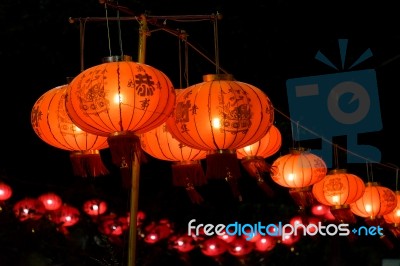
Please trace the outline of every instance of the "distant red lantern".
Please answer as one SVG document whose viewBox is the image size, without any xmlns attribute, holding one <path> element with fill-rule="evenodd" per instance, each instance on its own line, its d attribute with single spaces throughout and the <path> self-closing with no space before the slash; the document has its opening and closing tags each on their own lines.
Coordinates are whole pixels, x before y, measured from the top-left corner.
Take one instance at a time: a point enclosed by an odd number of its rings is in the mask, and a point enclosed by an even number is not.
<svg viewBox="0 0 400 266">
<path fill-rule="evenodd" d="M 360 198 L 363 194 L 365 189 L 364 181 L 359 177 L 353 174 L 348 173 L 346 169 L 335 169 L 330 171 L 329 171 L 326 177 L 313 185 L 312 192 L 317 201 L 326 205 L 331 206 L 331 211 L 338 221 L 344 222 L 355 223 L 356 221 L 354 216 L 350 209 L 349 204 L 354 202 Z"/>
<path fill-rule="evenodd" d="M 311 213 L 316 216 L 322 216 L 326 215 L 329 211 L 330 207 L 326 205 L 318 203 L 318 204 L 313 205 L 311 208 Z"/>
<path fill-rule="evenodd" d="M 194 203 L 198 204 L 204 201 L 202 197 L 197 191 L 196 187 L 205 185 L 207 182 L 203 169 L 199 161 L 206 158 L 207 152 L 189 147 L 175 139 L 168 130 L 165 123 L 158 127 L 140 135 L 141 145 L 142 149 L 148 154 L 157 159 L 173 162 L 172 169 L 172 181 L 174 186 L 185 188 L 190 199 Z"/>
<path fill-rule="evenodd" d="M 101 233 L 108 236 L 119 236 L 123 234 L 128 228 L 129 226 L 125 217 L 121 217 L 114 215 L 109 215 L 101 218 L 98 228 Z"/>
<path fill-rule="evenodd" d="M 253 243 L 246 240 L 247 239 L 241 238 L 237 238 L 229 244 L 229 247 L 228 252 L 232 255 L 236 256 L 237 257 L 242 257 L 247 255 L 252 252 L 253 248 Z"/>
<path fill-rule="evenodd" d="M 273 181 L 282 186 L 289 188 L 290 194 L 297 204 L 302 207 L 309 206 L 314 204 L 314 198 L 311 191 L 312 185 L 323 179 L 327 173 L 327 167 L 324 161 L 318 156 L 303 148 L 291 149 L 289 154 L 281 156 L 274 161 L 271 167 L 271 177 Z"/>
<path fill-rule="evenodd" d="M 54 211 L 49 214 L 49 219 L 53 222 L 58 226 L 63 227 L 69 227 L 74 225 L 79 222 L 80 218 L 80 213 L 78 209 L 70 205 L 64 203 L 61 207 Z"/>
<path fill-rule="evenodd" d="M 266 252 L 270 251 L 275 247 L 277 242 L 277 238 L 267 235 L 263 236 L 261 236 L 255 243 L 254 249 L 257 251 L 262 252 Z"/>
<path fill-rule="evenodd" d="M 201 251 L 204 255 L 212 257 L 216 257 L 221 255 L 227 251 L 229 247 L 228 243 L 227 243 L 223 240 L 215 236 L 209 238 L 202 242 L 200 246 L 201 250 Z"/>
<path fill-rule="evenodd" d="M 152 244 L 157 242 L 170 236 L 173 232 L 173 231 L 168 221 L 159 221 L 158 223 L 152 222 L 154 223 L 149 224 L 145 229 L 146 234 L 144 240 L 146 242 Z"/>
<path fill-rule="evenodd" d="M 196 246 L 195 240 L 190 236 L 186 234 L 184 234 L 173 239 L 172 242 L 172 247 L 178 251 L 184 253 L 192 251 Z"/>
<path fill-rule="evenodd" d="M 279 130 L 276 126 L 272 125 L 271 127 L 264 137 L 263 137 L 257 142 L 242 148 L 236 150 L 237 156 L 241 161 L 241 163 L 247 172 L 251 177 L 255 178 L 259 187 L 269 196 L 273 196 L 273 191 L 265 182 L 262 175 L 270 170 L 270 165 L 267 164 L 265 160 L 267 157 L 271 156 L 277 152 L 280 148 L 282 143 L 282 138 L 281 134 Z"/>
<path fill-rule="evenodd" d="M 90 176 L 93 177 L 108 174 L 108 171 L 102 162 L 99 151 L 108 147 L 107 138 L 88 133 L 84 131 L 73 123 L 67 113 L 65 107 L 65 102 L 67 87 L 69 85 L 63 85 L 54 88 L 44 93 L 35 103 L 31 112 L 31 123 L 34 130 L 38 137 L 51 146 L 64 150 L 69 151 L 74 174 L 78 176 L 86 177 Z"/>
<path fill-rule="evenodd" d="M 48 193 L 41 194 L 38 198 L 43 204 L 48 211 L 52 211 L 56 210 L 62 206 L 62 201 L 61 197 L 57 195 L 58 194 L 52 192 L 48 192 Z"/>
<path fill-rule="evenodd" d="M 83 211 L 90 216 L 95 217 L 99 216 L 105 213 L 106 212 L 108 207 L 107 202 L 103 201 L 105 200 L 95 199 L 92 199 L 85 201 L 83 205 Z"/>
<path fill-rule="evenodd" d="M 350 208 L 353 213 L 358 216 L 370 219 L 372 220 L 379 216 L 382 216 L 389 213 L 395 209 L 397 205 L 397 199 L 396 195 L 393 191 L 386 187 L 382 186 L 376 182 L 367 182 L 365 185 L 365 190 L 361 198 L 354 202 L 350 204 Z"/>
<path fill-rule="evenodd" d="M 12 195 L 13 192 L 11 187 L 7 184 L 3 182 L 0 182 L 0 201 L 4 201 L 9 199 Z"/>
<path fill-rule="evenodd" d="M 274 119 L 274 109 L 266 94 L 255 86 L 234 80 L 232 75 L 204 75 L 203 82 L 188 87 L 182 92 L 177 95 L 175 107 L 173 114 L 166 122 L 168 129 L 175 138 L 186 145 L 196 149 L 209 151 L 206 157 L 207 163 L 206 176 L 210 179 L 224 179 L 228 181 L 235 196 L 241 197 L 237 186 L 237 180 L 240 176 L 240 169 L 235 150 L 254 143 L 262 138 L 269 131 Z"/>
<path fill-rule="evenodd" d="M 45 207 L 41 201 L 35 198 L 25 197 L 27 198 L 22 199 L 15 203 L 13 207 L 13 211 L 15 215 L 20 221 L 33 220 L 38 220 L 44 216 L 46 210 Z"/>
</svg>

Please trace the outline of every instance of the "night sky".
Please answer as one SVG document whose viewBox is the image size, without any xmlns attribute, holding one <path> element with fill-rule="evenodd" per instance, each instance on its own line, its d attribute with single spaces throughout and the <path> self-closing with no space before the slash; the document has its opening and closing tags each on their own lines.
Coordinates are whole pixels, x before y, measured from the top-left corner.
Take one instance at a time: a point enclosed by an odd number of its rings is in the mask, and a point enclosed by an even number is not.
<svg viewBox="0 0 400 266">
<path fill-rule="evenodd" d="M 319 50 L 340 67 L 338 39 L 348 39 L 347 66 L 366 50 L 371 49 L 373 56 L 355 67 L 353 70 L 376 69 L 383 127 L 382 131 L 362 135 L 359 140 L 377 147 L 382 153 L 382 164 L 400 165 L 397 152 L 400 147 L 397 132 L 397 115 L 400 62 L 400 17 L 391 15 L 394 4 L 387 5 L 380 10 L 374 5 L 363 2 L 362 9 L 356 4 L 349 5 L 346 1 L 317 1 L 307 2 L 274 0 L 270 1 L 252 0 L 244 1 L 156 1 L 120 1 L 121 5 L 128 7 L 136 16 L 145 13 L 152 15 L 206 15 L 218 12 L 223 16 L 219 23 L 219 60 L 222 68 L 233 75 L 238 80 L 252 84 L 263 90 L 270 98 L 277 110 L 289 116 L 285 83 L 287 79 L 334 73 L 338 71 L 313 58 Z M 0 54 L 2 85 L 0 101 L 1 140 L 0 178 L 15 187 L 15 200 L 26 195 L 36 196 L 45 191 L 53 190 L 68 196 L 71 201 L 77 202 L 92 188 L 98 186 L 95 193 L 106 195 L 120 192 L 118 172 L 111 163 L 109 151 L 102 152 L 103 161 L 113 174 L 93 180 L 83 180 L 72 175 L 68 152 L 49 146 L 36 136 L 30 123 L 31 110 L 36 100 L 47 90 L 66 83 L 66 78 L 76 76 L 81 70 L 81 55 L 78 23 L 70 24 L 68 18 L 105 16 L 105 8 L 95 0 L 25 1 L 4 0 L 0 5 Z M 161 215 L 170 211 L 167 205 L 180 204 L 171 194 L 173 190 L 165 190 L 170 184 L 169 164 L 149 157 L 149 162 L 142 166 L 141 204 Z M 177 89 L 182 85 L 179 76 L 177 37 L 162 31 L 153 31 L 147 40 L 146 63 L 160 69 L 169 76 Z M 85 44 L 83 56 L 85 68 L 100 63 L 102 58 L 109 55 L 106 24 L 93 22 L 86 25 Z M 184 23 L 160 21 L 173 29 L 184 29 L 189 35 L 189 41 L 208 56 L 214 58 L 214 38 L 212 24 L 208 21 Z M 189 58 L 189 81 L 183 80 L 183 86 L 200 82 L 203 75 L 213 73 L 216 68 L 192 49 Z M 134 21 L 124 22 L 121 26 L 124 53 L 136 58 L 137 50 L 138 24 Z M 283 134 L 282 150 L 278 154 L 286 154 L 292 143 L 290 124 L 286 117 L 276 112 L 276 124 Z M 384 183 L 395 189 L 395 170 L 378 163 L 374 168 L 374 180 Z M 121 53 L 118 44 L 118 26 L 111 22 L 110 30 L 113 55 Z M 341 165 L 362 175 L 367 180 L 365 165 Z M 244 192 L 250 202 L 261 200 L 251 192 Z M 205 191 L 213 201 L 214 191 Z M 109 16 L 116 16 L 115 10 L 109 9 Z M 219 204 L 228 204 L 227 198 Z M 180 217 L 176 212 L 172 216 Z"/>
</svg>

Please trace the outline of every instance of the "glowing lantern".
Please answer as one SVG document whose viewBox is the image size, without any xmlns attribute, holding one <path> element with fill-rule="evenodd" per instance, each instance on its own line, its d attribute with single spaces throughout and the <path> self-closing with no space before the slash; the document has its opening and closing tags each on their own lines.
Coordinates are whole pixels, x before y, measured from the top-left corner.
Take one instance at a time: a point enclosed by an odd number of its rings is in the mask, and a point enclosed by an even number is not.
<svg viewBox="0 0 400 266">
<path fill-rule="evenodd" d="M 125 217 L 119 217 L 115 215 L 109 215 L 105 217 L 102 217 L 98 227 L 99 231 L 105 235 L 110 236 L 119 236 L 123 234 L 123 232 L 127 230 L 129 226 Z"/>
<path fill-rule="evenodd" d="M 62 201 L 61 197 L 57 195 L 58 194 L 52 192 L 48 192 L 41 195 L 38 198 L 43 204 L 46 210 L 51 211 L 57 210 L 57 209 L 61 207 L 62 203 Z"/>
<path fill-rule="evenodd" d="M 106 137 L 110 148 L 113 163 L 118 166 L 123 177 L 123 185 L 130 188 L 132 179 L 132 164 L 136 157 L 140 161 L 140 141 L 138 135 L 154 128 L 164 123 L 174 108 L 175 100 L 175 93 L 172 83 L 164 73 L 148 65 L 131 61 L 116 61 L 118 57 L 108 57 L 103 64 L 94 66 L 83 71 L 72 80 L 69 85 L 66 100 L 66 110 L 74 123 L 87 132 Z"/>
<path fill-rule="evenodd" d="M 95 217 L 104 214 L 107 210 L 108 206 L 106 202 L 102 200 L 98 199 L 92 199 L 85 201 L 83 205 L 83 211 L 90 216 Z"/>
<path fill-rule="evenodd" d="M 201 203 L 203 200 L 202 196 L 196 191 L 195 187 L 205 185 L 207 181 L 200 163 L 200 159 L 205 159 L 207 152 L 189 147 L 175 139 L 170 133 L 165 124 L 140 135 L 141 145 L 143 151 L 156 158 L 159 159 L 173 162 L 172 169 L 172 178 L 174 186 L 183 187 L 186 189 L 189 197 L 193 203 Z"/>
<path fill-rule="evenodd" d="M 61 149 L 69 151 L 74 174 L 81 177 L 107 175 L 108 171 L 101 161 L 99 150 L 108 148 L 107 138 L 88 133 L 83 131 L 72 122 L 65 109 L 65 101 L 67 85 L 63 85 L 54 88 L 44 93 L 35 103 L 31 112 L 31 123 L 34 130 L 38 137 L 51 146 Z"/>
<path fill-rule="evenodd" d="M 44 216 L 46 209 L 41 201 L 35 198 L 26 197 L 26 198 L 20 200 L 14 204 L 13 211 L 15 215 L 20 221 L 33 220 L 38 220 Z"/>
<path fill-rule="evenodd" d="M 228 252 L 233 255 L 238 257 L 242 257 L 251 253 L 253 249 L 253 245 L 252 242 L 250 242 L 243 238 L 239 238 L 240 237 L 237 238 L 229 244 L 229 247 Z"/>
<path fill-rule="evenodd" d="M 400 223 L 400 191 L 395 191 L 397 203 L 395 208 L 390 212 L 384 215 L 383 216 L 384 220 L 389 224 L 393 224 L 397 227 Z"/>
<path fill-rule="evenodd" d="M 11 187 L 7 184 L 3 182 L 0 182 L 0 201 L 4 201 L 9 199 L 12 195 L 13 192 L 12 191 Z"/>
<path fill-rule="evenodd" d="M 180 252 L 186 253 L 194 249 L 195 247 L 195 243 L 194 238 L 186 234 L 185 234 L 178 237 L 172 239 L 172 247 Z"/>
<path fill-rule="evenodd" d="M 264 235 L 266 236 L 263 236 L 256 241 L 254 247 L 255 250 L 261 252 L 265 252 L 270 251 L 276 246 L 277 240 L 276 238 L 268 235 Z"/>
<path fill-rule="evenodd" d="M 355 223 L 356 221 L 354 216 L 350 209 L 349 204 L 354 202 L 360 198 L 364 194 L 365 186 L 363 180 L 359 177 L 353 174 L 347 173 L 346 169 L 335 169 L 330 171 L 329 171 L 326 177 L 313 185 L 312 192 L 316 200 L 321 203 L 331 207 L 331 211 L 338 221 L 344 222 Z"/>
<path fill-rule="evenodd" d="M 371 220 L 389 213 L 395 209 L 397 205 L 397 198 L 395 193 L 390 189 L 380 185 L 376 182 L 367 182 L 365 185 L 365 190 L 361 198 L 354 202 L 350 204 L 350 208 L 352 212 L 356 215 L 361 217 L 368 218 Z"/>
<path fill-rule="evenodd" d="M 266 194 L 272 196 L 273 192 L 271 188 L 266 184 L 262 176 L 265 173 L 269 171 L 270 167 L 266 162 L 265 159 L 266 158 L 273 155 L 280 149 L 282 142 L 282 137 L 280 132 L 276 126 L 272 125 L 266 135 L 256 142 L 243 148 L 237 149 L 236 151 L 238 159 L 240 159 L 242 164 L 251 177 L 255 178 L 258 185 Z"/>
<path fill-rule="evenodd" d="M 277 158 L 273 163 L 271 167 L 271 177 L 273 181 L 282 186 L 290 188 L 290 194 L 297 204 L 301 207 L 312 205 L 314 201 L 314 198 L 311 191 L 312 187 L 311 186 L 325 177 L 327 172 L 327 167 L 324 161 L 318 156 L 302 148 L 295 149 L 291 149 L 289 154 Z"/>
<path fill-rule="evenodd" d="M 206 157 L 207 163 L 206 178 L 226 179 L 231 186 L 234 195 L 240 197 L 237 187 L 237 180 L 240 176 L 240 169 L 235 150 L 254 143 L 262 138 L 269 131 L 274 119 L 274 109 L 267 95 L 255 86 L 234 80 L 232 75 L 206 75 L 201 83 L 190 86 L 177 95 L 175 108 L 173 114 L 166 122 L 168 129 L 175 138 L 188 146 L 201 150 L 209 151 Z"/>
<path fill-rule="evenodd" d="M 169 222 L 166 220 L 161 220 L 157 223 L 153 222 L 144 229 L 147 233 L 144 239 L 145 242 L 150 243 L 150 244 L 155 243 L 170 236 L 173 232 Z"/>
<path fill-rule="evenodd" d="M 50 213 L 49 218 L 52 221 L 58 226 L 63 227 L 69 227 L 75 225 L 80 219 L 80 213 L 78 209 L 72 206 L 67 204 L 63 204 L 62 206 L 53 212 Z"/>
<path fill-rule="evenodd" d="M 223 240 L 219 238 L 214 236 L 202 242 L 200 247 L 201 251 L 204 255 L 212 257 L 216 257 L 221 255 L 227 251 L 229 247 L 227 243 Z"/>
</svg>

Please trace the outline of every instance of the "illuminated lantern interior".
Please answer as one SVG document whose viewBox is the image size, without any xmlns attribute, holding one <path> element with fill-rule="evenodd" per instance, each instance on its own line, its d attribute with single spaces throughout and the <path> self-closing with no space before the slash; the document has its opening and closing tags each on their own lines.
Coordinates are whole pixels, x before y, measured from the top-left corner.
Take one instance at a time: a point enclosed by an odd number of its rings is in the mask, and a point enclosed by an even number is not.
<svg viewBox="0 0 400 266">
<path fill-rule="evenodd" d="M 107 210 L 108 207 L 107 202 L 104 201 L 99 199 L 92 199 L 85 201 L 83 205 L 83 211 L 90 216 L 98 216 L 104 214 Z"/>
<path fill-rule="evenodd" d="M 52 221 L 58 226 L 63 227 L 69 227 L 75 225 L 80 219 L 80 213 L 78 209 L 73 206 L 64 203 L 61 207 L 54 211 L 50 213 L 49 218 Z"/>
<path fill-rule="evenodd" d="M 52 211 L 56 210 L 62 206 L 62 200 L 60 196 L 55 193 L 51 192 L 46 193 L 42 194 L 37 198 L 44 204 L 46 210 L 51 211 Z"/>
<path fill-rule="evenodd" d="M 7 184 L 3 182 L 0 182 L 0 201 L 4 201 L 9 199 L 12 195 L 13 192 L 11 187 Z"/>
<path fill-rule="evenodd" d="M 33 220 L 38 220 L 43 217 L 46 211 L 45 207 L 41 201 L 35 198 L 27 197 L 23 199 L 22 199 L 15 203 L 13 207 L 13 211 L 15 215 L 20 221 Z"/>
</svg>

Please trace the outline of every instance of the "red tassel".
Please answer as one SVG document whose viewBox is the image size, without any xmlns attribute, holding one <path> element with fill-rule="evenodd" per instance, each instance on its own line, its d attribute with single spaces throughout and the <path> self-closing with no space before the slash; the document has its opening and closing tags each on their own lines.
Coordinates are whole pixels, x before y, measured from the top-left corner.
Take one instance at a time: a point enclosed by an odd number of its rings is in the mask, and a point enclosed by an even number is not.
<svg viewBox="0 0 400 266">
<path fill-rule="evenodd" d="M 315 203 L 315 199 L 312 193 L 312 186 L 307 186 L 309 187 L 299 188 L 293 188 L 289 190 L 289 192 L 291 196 L 297 205 L 301 208 L 305 208 L 309 206 L 311 206 Z"/>
<path fill-rule="evenodd" d="M 122 178 L 122 183 L 125 188 L 130 188 L 132 184 L 132 162 L 136 157 L 139 161 L 142 159 L 142 155 L 140 143 L 140 138 L 132 132 L 123 131 L 125 132 L 118 132 L 108 137 L 107 141 L 109 145 L 110 150 L 113 164 L 120 167 L 120 171 Z"/>
<path fill-rule="evenodd" d="M 274 193 L 273 191 L 264 180 L 262 176 L 262 174 L 268 172 L 270 169 L 270 165 L 269 165 L 265 162 L 264 158 L 258 156 L 256 157 L 248 157 L 241 159 L 241 163 L 249 175 L 251 177 L 255 179 L 257 183 L 257 184 L 269 197 L 273 197 Z"/>
<path fill-rule="evenodd" d="M 241 201 L 242 199 L 240 191 L 238 185 L 238 179 L 241 177 L 239 161 L 237 158 L 236 152 L 231 150 L 219 150 L 206 156 L 207 167 L 206 174 L 207 179 L 225 179 L 228 183 L 234 196 Z"/>
<path fill-rule="evenodd" d="M 70 159 L 72 164 L 73 172 L 75 176 L 88 177 L 95 177 L 109 174 L 109 172 L 102 162 L 99 151 L 97 150 L 90 150 L 86 151 L 75 151 L 70 153 Z"/>
<path fill-rule="evenodd" d="M 355 216 L 348 205 L 344 205 L 342 206 L 332 206 L 330 210 L 331 210 L 332 215 L 334 216 L 336 220 L 342 223 L 356 224 L 355 223 L 357 222 Z"/>
</svg>

